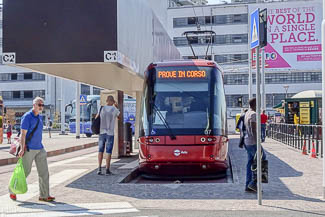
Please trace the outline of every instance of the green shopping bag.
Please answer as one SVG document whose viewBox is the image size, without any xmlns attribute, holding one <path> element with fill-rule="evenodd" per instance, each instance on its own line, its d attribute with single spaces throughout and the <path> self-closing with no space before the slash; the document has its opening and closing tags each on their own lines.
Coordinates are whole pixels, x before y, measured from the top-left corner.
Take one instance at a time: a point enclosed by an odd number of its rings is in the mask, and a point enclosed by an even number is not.
<svg viewBox="0 0 325 217">
<path fill-rule="evenodd" d="M 23 158 L 19 158 L 15 169 L 11 177 L 9 185 L 10 190 L 15 194 L 23 194 L 27 192 L 27 185 L 26 178 L 23 166 L 22 159 Z"/>
</svg>

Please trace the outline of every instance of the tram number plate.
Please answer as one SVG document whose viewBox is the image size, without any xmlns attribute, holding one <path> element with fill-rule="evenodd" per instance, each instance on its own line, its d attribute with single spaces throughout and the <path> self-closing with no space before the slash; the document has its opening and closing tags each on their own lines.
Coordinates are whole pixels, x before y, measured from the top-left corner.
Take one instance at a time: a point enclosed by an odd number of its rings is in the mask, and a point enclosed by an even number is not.
<svg viewBox="0 0 325 217">
<path fill-rule="evenodd" d="M 207 130 L 204 131 L 205 135 L 210 135 L 211 133 L 211 129 Z"/>
</svg>

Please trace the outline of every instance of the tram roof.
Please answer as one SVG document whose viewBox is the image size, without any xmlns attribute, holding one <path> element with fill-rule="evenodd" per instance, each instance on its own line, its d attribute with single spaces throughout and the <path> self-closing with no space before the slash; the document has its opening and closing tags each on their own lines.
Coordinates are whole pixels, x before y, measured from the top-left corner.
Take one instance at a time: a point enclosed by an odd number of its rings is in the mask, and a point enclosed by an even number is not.
<svg viewBox="0 0 325 217">
<path fill-rule="evenodd" d="M 219 70 L 223 72 L 222 68 L 215 62 L 213 61 L 201 59 L 193 59 L 189 60 L 171 60 L 160 62 L 154 62 L 150 65 L 152 65 L 155 67 L 159 67 L 176 66 L 202 66 L 215 67 L 219 69 Z"/>
</svg>

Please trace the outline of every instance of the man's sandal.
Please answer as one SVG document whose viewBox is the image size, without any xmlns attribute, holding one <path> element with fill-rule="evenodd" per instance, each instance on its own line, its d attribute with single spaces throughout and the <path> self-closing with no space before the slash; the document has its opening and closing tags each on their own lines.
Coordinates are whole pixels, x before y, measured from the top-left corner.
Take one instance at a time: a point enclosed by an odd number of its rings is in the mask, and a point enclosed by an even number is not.
<svg viewBox="0 0 325 217">
<path fill-rule="evenodd" d="M 16 195 L 14 194 L 10 194 L 10 199 L 14 201 L 18 200 L 17 199 Z"/>
<path fill-rule="evenodd" d="M 44 198 L 39 197 L 39 201 L 50 202 L 54 201 L 55 199 L 55 197 L 54 197 L 48 196 L 50 197 Z"/>
</svg>

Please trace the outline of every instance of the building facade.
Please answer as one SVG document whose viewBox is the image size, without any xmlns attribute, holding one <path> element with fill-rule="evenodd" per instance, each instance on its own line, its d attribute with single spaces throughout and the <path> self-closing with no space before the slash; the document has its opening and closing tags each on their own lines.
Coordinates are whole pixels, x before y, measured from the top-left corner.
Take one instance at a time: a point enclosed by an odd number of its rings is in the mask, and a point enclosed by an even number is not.
<svg viewBox="0 0 325 217">
<path fill-rule="evenodd" d="M 238 3 L 234 2 L 229 4 L 213 5 L 172 7 L 168 8 L 168 30 L 176 45 L 185 59 L 194 58 L 187 39 L 183 34 L 185 31 L 206 30 L 212 30 L 217 34 L 211 38 L 207 36 L 190 37 L 191 43 L 197 57 L 215 60 L 224 70 L 224 80 L 228 110 L 228 116 L 232 117 L 242 109 L 238 105 L 238 99 L 243 98 L 243 106 L 247 108 L 248 95 L 249 63 L 254 64 L 255 53 L 250 53 L 249 44 L 249 15 L 256 7 L 268 8 L 268 39 L 269 45 L 265 48 L 266 56 L 265 83 L 266 93 L 266 106 L 268 112 L 272 112 L 272 107 L 278 104 L 283 99 L 305 90 L 321 90 L 321 63 L 319 50 L 311 54 L 308 46 L 320 47 L 320 26 L 322 18 L 321 12 L 317 9 L 320 1 L 307 1 L 299 7 L 295 2 L 275 2 L 259 4 L 255 2 Z M 252 91 L 255 95 L 255 69 L 252 69 L 253 75 L 253 86 Z M 292 8 L 291 13 L 281 10 L 284 8 Z M 298 20 L 298 11 L 305 20 Z M 297 51 L 284 52 L 290 48 Z M 285 34 L 289 34 L 287 39 L 283 38 Z M 298 22 L 305 22 L 304 27 Z M 297 49 L 304 46 L 306 50 Z M 308 34 L 312 34 L 309 39 Z"/>
</svg>

